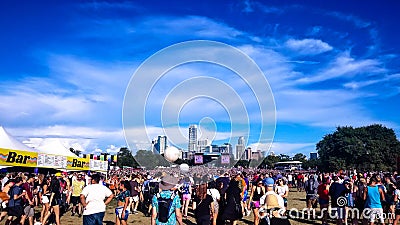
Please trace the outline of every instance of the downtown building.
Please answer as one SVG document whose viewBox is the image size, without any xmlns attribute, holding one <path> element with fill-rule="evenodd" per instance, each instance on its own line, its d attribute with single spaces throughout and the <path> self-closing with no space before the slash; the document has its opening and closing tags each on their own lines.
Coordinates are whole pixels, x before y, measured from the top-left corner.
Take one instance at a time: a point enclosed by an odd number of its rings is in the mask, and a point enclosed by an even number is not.
<svg viewBox="0 0 400 225">
<path fill-rule="evenodd" d="M 154 153 L 158 153 L 163 155 L 167 146 L 167 137 L 165 136 L 160 135 L 152 141 L 152 152 Z"/>
</svg>

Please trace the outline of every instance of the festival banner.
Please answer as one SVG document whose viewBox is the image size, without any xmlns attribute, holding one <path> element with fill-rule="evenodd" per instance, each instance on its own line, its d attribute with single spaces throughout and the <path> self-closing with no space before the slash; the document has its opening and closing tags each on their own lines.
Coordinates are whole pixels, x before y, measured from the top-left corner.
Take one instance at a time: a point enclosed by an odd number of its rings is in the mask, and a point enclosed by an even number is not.
<svg viewBox="0 0 400 225">
<path fill-rule="evenodd" d="M 230 155 L 222 155 L 221 158 L 221 164 L 230 164 Z"/>
<path fill-rule="evenodd" d="M 90 166 L 90 160 L 86 158 L 68 157 L 67 158 L 67 162 L 66 169 L 69 170 L 88 170 L 90 169 L 89 164 Z"/>
<path fill-rule="evenodd" d="M 0 165 L 12 166 L 33 167 L 37 167 L 38 153 L 36 152 L 21 151 L 17 150 L 6 149 L 0 148 Z"/>
<path fill-rule="evenodd" d="M 93 171 L 107 171 L 108 169 L 108 161 L 94 160 L 90 160 L 90 170 Z"/>
<path fill-rule="evenodd" d="M 66 156 L 54 155 L 53 155 L 41 153 L 38 154 L 37 167 L 43 167 L 58 168 L 65 169 L 67 164 L 67 158 Z"/>
<path fill-rule="evenodd" d="M 197 164 L 203 164 L 203 155 L 195 155 L 194 158 L 194 163 Z"/>
</svg>

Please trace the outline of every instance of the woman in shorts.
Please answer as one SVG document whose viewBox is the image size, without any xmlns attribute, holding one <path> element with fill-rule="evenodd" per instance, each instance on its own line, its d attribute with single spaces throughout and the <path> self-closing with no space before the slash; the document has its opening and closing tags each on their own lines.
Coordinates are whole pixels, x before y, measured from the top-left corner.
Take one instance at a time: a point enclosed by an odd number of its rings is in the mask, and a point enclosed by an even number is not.
<svg viewBox="0 0 400 225">
<path fill-rule="evenodd" d="M 129 181 L 125 180 L 120 183 L 119 188 L 119 192 L 116 198 L 117 198 L 117 208 L 115 209 L 116 215 L 116 225 L 126 225 L 129 214 L 129 210 L 130 196 L 131 195 L 129 190 L 131 189 L 130 186 Z"/>
<path fill-rule="evenodd" d="M 207 190 L 207 194 L 211 196 L 213 198 L 214 206 L 214 214 L 212 221 L 212 225 L 216 225 L 217 224 L 217 220 L 219 209 L 219 203 L 221 196 L 219 192 L 216 188 L 216 183 L 215 181 L 211 181 L 208 183 Z"/>
<path fill-rule="evenodd" d="M 259 223 L 259 213 L 260 203 L 260 199 L 265 193 L 265 188 L 264 186 L 261 178 L 258 178 L 256 181 L 256 185 L 253 186 L 251 192 L 249 200 L 250 204 L 248 207 L 249 210 L 251 206 L 254 216 L 254 225 L 258 225 Z"/>
<path fill-rule="evenodd" d="M 43 222 L 45 222 L 41 224 L 46 224 L 47 221 L 52 213 L 54 212 L 55 217 L 55 221 L 56 225 L 60 225 L 60 204 L 61 200 L 60 183 L 59 179 L 57 177 L 53 177 L 51 180 L 49 187 L 49 195 L 50 195 L 49 199 L 50 209 L 44 217 Z"/>
<path fill-rule="evenodd" d="M 322 177 L 322 181 L 320 185 L 318 187 L 317 193 L 319 197 L 318 200 L 320 205 L 320 209 L 322 214 L 322 225 L 324 225 L 328 224 L 327 221 L 328 214 L 329 200 L 329 194 L 330 182 L 329 177 Z"/>
<path fill-rule="evenodd" d="M 187 219 L 188 209 L 189 204 L 191 199 L 192 190 L 190 181 L 189 177 L 185 177 L 184 182 L 181 187 L 182 197 L 183 203 L 182 207 L 182 211 L 184 219 Z"/>
<path fill-rule="evenodd" d="M 42 225 L 43 224 L 45 215 L 49 214 L 50 206 L 49 202 L 50 198 L 50 194 L 49 190 L 50 180 L 47 176 L 43 181 L 41 185 L 41 191 L 42 189 L 41 196 L 41 200 L 42 206 L 41 217 L 40 221 Z"/>
</svg>

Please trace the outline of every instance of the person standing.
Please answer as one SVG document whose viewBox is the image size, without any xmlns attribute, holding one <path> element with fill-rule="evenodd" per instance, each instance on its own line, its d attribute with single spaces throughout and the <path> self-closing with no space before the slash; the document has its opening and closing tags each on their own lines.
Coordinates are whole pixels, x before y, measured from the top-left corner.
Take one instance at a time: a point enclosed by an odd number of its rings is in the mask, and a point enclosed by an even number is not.
<svg viewBox="0 0 400 225">
<path fill-rule="evenodd" d="M 322 216 L 322 225 L 327 225 L 328 223 L 328 219 L 327 221 L 328 215 L 329 199 L 329 195 L 330 181 L 328 177 L 323 176 L 321 184 L 318 186 L 318 190 L 317 193 L 319 197 L 318 199 Z"/>
<path fill-rule="evenodd" d="M 214 215 L 214 204 L 213 199 L 211 195 L 207 194 L 207 182 L 206 184 L 204 180 L 204 183 L 200 184 L 197 191 L 196 190 L 197 198 L 197 205 L 195 209 L 194 210 L 195 212 L 196 224 L 203 225 L 211 225 L 211 222 L 210 217 L 213 221 Z"/>
<path fill-rule="evenodd" d="M 371 214 L 370 212 L 369 225 L 373 225 L 376 219 L 379 219 L 380 223 L 384 225 L 384 218 L 383 214 L 382 201 L 385 201 L 385 198 L 384 193 L 381 188 L 378 187 L 378 181 L 375 175 L 370 180 L 370 184 L 366 187 L 364 189 L 364 199 L 366 202 L 364 207 L 370 209 Z"/>
<path fill-rule="evenodd" d="M 34 181 L 34 177 L 31 173 L 30 175 L 26 177 L 26 181 L 22 184 L 23 191 L 27 192 L 26 193 L 25 197 L 23 198 L 24 206 L 24 215 L 21 219 L 21 224 L 24 224 L 26 219 L 27 218 L 28 218 L 29 224 L 32 225 L 34 224 L 34 203 L 33 199 Z"/>
<path fill-rule="evenodd" d="M 256 181 L 256 185 L 253 186 L 251 192 L 250 197 L 250 201 L 249 199 L 250 205 L 249 204 L 248 209 L 251 207 L 253 211 L 254 217 L 254 225 L 258 225 L 259 223 L 259 213 L 260 203 L 260 199 L 265 193 L 265 188 L 264 186 L 261 178 L 258 178 Z"/>
<path fill-rule="evenodd" d="M 181 187 L 182 196 L 183 204 L 183 208 L 182 210 L 183 216 L 186 220 L 187 218 L 189 204 L 191 199 L 192 191 L 191 185 L 189 177 L 185 177 L 184 182 Z"/>
<path fill-rule="evenodd" d="M 208 187 L 207 194 L 208 194 L 213 198 L 214 206 L 214 215 L 212 223 L 212 225 L 217 225 L 217 220 L 219 209 L 219 202 L 221 197 L 219 192 L 216 188 L 216 183 L 215 181 L 211 181 L 208 183 Z"/>
<path fill-rule="evenodd" d="M 57 225 L 60 225 L 60 207 L 62 195 L 61 194 L 60 180 L 56 177 L 60 175 L 58 173 L 57 176 L 53 177 L 51 180 L 49 188 L 50 197 L 49 198 L 50 209 L 44 217 L 43 221 L 45 221 L 41 224 L 46 224 L 46 223 L 50 216 L 53 211 L 55 215 L 55 221 Z"/>
<path fill-rule="evenodd" d="M 223 222 L 229 221 L 229 224 L 234 225 L 236 225 L 239 219 L 243 218 L 243 212 L 241 202 L 241 190 L 239 187 L 239 181 L 234 178 L 236 177 L 233 177 L 230 181 L 228 188 L 225 193 L 225 194 L 222 198 L 224 199 L 223 203 L 222 212 L 219 217 L 217 222 L 219 225 L 219 223 L 223 224 Z"/>
<path fill-rule="evenodd" d="M 137 210 L 139 203 L 140 182 L 138 175 L 135 175 L 133 179 L 130 182 L 130 192 L 131 196 L 130 198 L 131 206 L 131 210 L 133 214 L 137 214 Z"/>
<path fill-rule="evenodd" d="M 99 184 L 100 179 L 100 175 L 96 174 L 92 174 L 91 185 L 86 186 L 82 191 L 80 195 L 81 203 L 84 208 L 83 217 L 83 225 L 102 225 L 107 203 L 108 205 L 112 199 L 113 199 L 114 195 L 111 190 L 102 184 Z"/>
<path fill-rule="evenodd" d="M 72 216 L 74 216 L 76 212 L 78 215 L 78 217 L 81 217 L 83 209 L 82 210 L 82 205 L 80 201 L 80 195 L 85 185 L 85 181 L 82 179 L 82 175 L 80 173 L 77 177 L 77 179 L 72 181 L 72 186 L 71 203 L 73 204 L 71 217 Z"/>
<path fill-rule="evenodd" d="M 334 176 L 333 179 L 334 182 L 331 185 L 329 189 L 329 194 L 331 198 L 331 207 L 334 212 L 336 212 L 335 214 L 336 224 L 338 225 L 342 225 L 344 221 L 345 215 L 345 205 L 341 203 L 340 199 L 345 199 L 345 196 L 346 188 L 341 180 L 338 176 Z"/>
<path fill-rule="evenodd" d="M 400 220 L 400 179 L 396 184 L 396 189 L 394 193 L 395 197 L 394 196 L 395 210 L 395 219 L 393 225 L 398 225 Z"/>
<path fill-rule="evenodd" d="M 284 202 L 285 210 L 287 209 L 288 200 L 287 199 L 289 193 L 289 189 L 287 185 L 283 179 L 281 178 L 280 177 L 277 181 L 277 186 L 275 188 L 275 192 L 283 198 Z"/>
<path fill-rule="evenodd" d="M 116 198 L 117 198 L 117 208 L 115 209 L 116 215 L 116 225 L 125 225 L 127 224 L 127 220 L 129 216 L 130 209 L 129 205 L 131 193 L 130 192 L 131 187 L 130 186 L 130 182 L 127 180 L 123 181 L 121 181 L 119 187 L 119 192 Z"/>
<path fill-rule="evenodd" d="M 19 218 L 24 215 L 22 214 L 24 213 L 23 209 L 22 200 L 23 198 L 26 194 L 26 192 L 23 192 L 22 185 L 22 178 L 18 176 L 15 180 L 15 182 L 14 186 L 10 189 L 9 194 L 10 192 L 10 198 L 8 204 L 8 217 L 6 222 L 4 223 L 7 225 L 11 224 L 13 221 L 14 216 L 18 218 Z"/>
<path fill-rule="evenodd" d="M 319 184 L 317 180 L 316 181 L 314 175 L 310 174 L 308 178 L 304 185 L 304 187 L 306 194 L 306 206 L 308 210 L 308 214 L 310 215 L 311 211 L 315 210 L 315 209 L 317 206 L 317 196 L 318 188 Z"/>
<path fill-rule="evenodd" d="M 152 201 L 152 206 L 151 225 L 177 225 L 175 224 L 183 225 L 182 219 L 181 206 L 181 201 L 179 195 L 175 194 L 176 188 L 177 183 L 178 185 L 178 181 L 175 177 L 168 175 L 163 176 L 159 185 L 159 189 L 161 189 L 161 192 L 153 196 Z"/>
</svg>

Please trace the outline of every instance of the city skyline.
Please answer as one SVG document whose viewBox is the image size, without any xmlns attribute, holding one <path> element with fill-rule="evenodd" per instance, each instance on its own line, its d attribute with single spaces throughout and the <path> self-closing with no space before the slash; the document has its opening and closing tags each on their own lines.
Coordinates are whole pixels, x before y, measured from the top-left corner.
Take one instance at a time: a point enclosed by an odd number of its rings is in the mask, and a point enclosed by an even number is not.
<svg viewBox="0 0 400 225">
<path fill-rule="evenodd" d="M 156 1 L 35 2 L 2 2 L 0 21 L 3 32 L 0 41 L 2 66 L 0 70 L 0 125 L 19 140 L 33 146 L 43 145 L 55 139 L 86 153 L 117 152 L 120 147 L 127 146 L 122 115 L 126 90 L 133 73 L 150 57 L 162 49 L 183 42 L 197 40 L 211 40 L 235 47 L 250 57 L 263 73 L 272 91 L 276 108 L 276 128 L 271 150 L 276 154 L 315 153 L 315 146 L 326 134 L 334 132 L 337 126 L 362 126 L 378 123 L 393 129 L 400 135 L 400 110 L 399 31 L 397 27 L 399 3 L 392 1 L 382 4 L 374 1 L 356 2 L 313 1 L 301 3 L 294 1 L 244 1 L 218 2 L 209 1 L 193 4 L 181 1 L 168 2 Z M 153 138 L 162 135 L 170 137 L 171 145 L 188 148 L 189 133 L 186 128 L 195 123 L 199 130 L 199 139 L 207 138 L 217 145 L 228 143 L 234 144 L 240 136 L 246 137 L 246 147 L 265 150 L 271 140 L 259 139 L 259 128 L 270 124 L 260 123 L 258 98 L 246 82 L 251 80 L 253 74 L 247 74 L 246 81 L 229 69 L 219 65 L 203 62 L 190 62 L 168 70 L 154 85 L 140 111 L 145 111 L 144 126 L 133 126 L 128 129 L 136 139 L 132 140 L 131 150 L 150 149 Z M 205 90 L 215 95 L 187 98 L 192 92 Z M 147 133 L 146 138 L 138 135 L 144 129 Z M 239 112 L 238 107 L 243 105 L 245 110 Z M 170 59 L 179 58 L 179 55 L 171 55 Z M 139 112 L 133 110 L 132 119 Z M 216 51 L 208 51 L 209 55 L 213 56 Z"/>
</svg>

